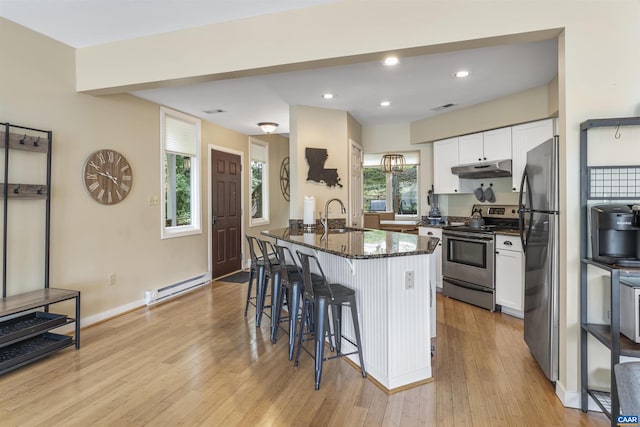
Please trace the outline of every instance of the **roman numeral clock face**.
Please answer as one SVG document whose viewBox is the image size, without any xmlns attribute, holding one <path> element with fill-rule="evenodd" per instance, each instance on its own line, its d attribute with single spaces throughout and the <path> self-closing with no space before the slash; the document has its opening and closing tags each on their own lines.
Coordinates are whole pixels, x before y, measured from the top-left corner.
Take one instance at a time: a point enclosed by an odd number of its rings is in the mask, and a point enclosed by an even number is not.
<svg viewBox="0 0 640 427">
<path fill-rule="evenodd" d="M 103 204 L 110 205 L 118 203 L 126 197 L 131 189 L 133 180 L 132 171 L 130 164 L 123 155 L 113 150 L 104 149 L 95 152 L 88 157 L 83 168 L 83 178 L 85 186 L 92 198 L 98 202 Z"/>
</svg>

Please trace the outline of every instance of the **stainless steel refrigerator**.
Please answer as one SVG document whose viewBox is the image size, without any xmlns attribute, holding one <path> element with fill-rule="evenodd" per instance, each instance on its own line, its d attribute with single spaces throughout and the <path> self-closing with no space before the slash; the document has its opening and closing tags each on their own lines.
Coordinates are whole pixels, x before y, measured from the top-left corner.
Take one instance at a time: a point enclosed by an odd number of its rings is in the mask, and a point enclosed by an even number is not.
<svg viewBox="0 0 640 427">
<path fill-rule="evenodd" d="M 559 258 L 558 239 L 559 233 L 558 158 L 558 136 L 551 139 L 528 151 L 526 167 L 522 177 L 519 199 L 520 225 L 520 233 L 525 257 L 524 338 L 531 352 L 550 381 L 558 380 L 559 338 L 558 332 L 559 322 L 559 281 L 558 266 Z"/>
</svg>

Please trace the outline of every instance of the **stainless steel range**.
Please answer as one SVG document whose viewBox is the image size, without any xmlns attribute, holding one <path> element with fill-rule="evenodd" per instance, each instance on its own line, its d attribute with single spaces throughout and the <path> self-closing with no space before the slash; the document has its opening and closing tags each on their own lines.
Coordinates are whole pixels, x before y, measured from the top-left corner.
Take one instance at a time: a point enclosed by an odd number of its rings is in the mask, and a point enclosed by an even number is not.
<svg viewBox="0 0 640 427">
<path fill-rule="evenodd" d="M 517 231 L 518 227 L 518 207 L 514 205 L 473 205 L 472 212 L 479 210 L 484 220 L 484 225 L 480 227 L 460 226 L 449 226 L 443 228 L 443 255 L 442 259 L 443 291 L 444 295 L 494 311 L 496 307 L 495 302 L 495 237 L 496 231 L 502 230 Z"/>
</svg>

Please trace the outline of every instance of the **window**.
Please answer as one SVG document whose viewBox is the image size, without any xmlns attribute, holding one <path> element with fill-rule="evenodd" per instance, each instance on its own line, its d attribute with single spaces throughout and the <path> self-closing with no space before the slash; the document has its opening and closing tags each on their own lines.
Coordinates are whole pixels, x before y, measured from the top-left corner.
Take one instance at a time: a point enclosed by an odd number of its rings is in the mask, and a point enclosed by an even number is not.
<svg viewBox="0 0 640 427">
<path fill-rule="evenodd" d="M 162 175 L 161 179 L 162 187 L 161 191 L 162 221 L 162 238 L 167 238 L 201 233 L 200 213 L 200 175 L 199 171 L 200 157 L 200 120 L 196 118 L 162 107 L 161 112 L 161 143 Z"/>
<path fill-rule="evenodd" d="M 269 187 L 268 174 L 268 145 L 251 137 L 250 141 L 251 179 L 250 183 L 251 189 L 251 217 L 250 221 L 251 225 L 257 225 L 268 224 L 269 220 L 269 196 L 268 191 Z"/>
<path fill-rule="evenodd" d="M 381 154 L 364 154 L 363 178 L 364 186 L 364 210 L 368 212 L 391 211 L 398 215 L 417 215 L 419 206 L 418 193 L 418 184 L 419 158 L 417 153 L 404 153 L 406 164 L 402 173 L 386 174 L 380 169 L 380 162 Z"/>
</svg>

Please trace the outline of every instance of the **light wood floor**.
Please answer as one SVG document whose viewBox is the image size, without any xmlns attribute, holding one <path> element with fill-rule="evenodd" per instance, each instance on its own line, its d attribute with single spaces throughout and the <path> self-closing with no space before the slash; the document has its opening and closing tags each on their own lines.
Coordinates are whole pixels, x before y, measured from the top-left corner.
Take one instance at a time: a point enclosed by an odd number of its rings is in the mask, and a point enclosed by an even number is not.
<svg viewBox="0 0 640 427">
<path fill-rule="evenodd" d="M 522 321 L 438 296 L 438 324 L 437 353 L 434 359 L 436 381 L 389 397 L 344 361 L 334 360 L 326 363 L 320 391 L 314 391 L 312 360 L 305 355 L 297 368 L 287 361 L 285 341 L 273 345 L 269 342 L 267 321 L 257 330 L 250 315 L 246 320 L 242 315 L 246 285 L 217 283 L 151 309 L 143 308 L 82 331 L 81 350 L 66 349 L 49 358 L 0 377 L 0 426 L 126 426 L 149 425 L 163 426 L 186 425 L 226 426 L 238 425 L 280 426 L 332 425 L 343 426 L 608 426 L 605 415 L 564 408 L 531 357 L 522 339 Z"/>
</svg>

